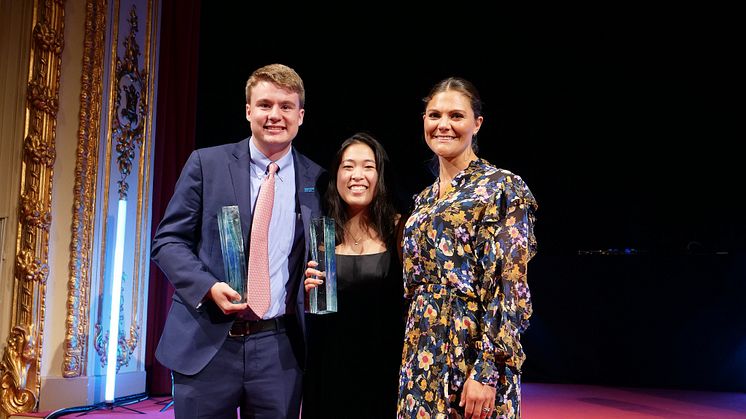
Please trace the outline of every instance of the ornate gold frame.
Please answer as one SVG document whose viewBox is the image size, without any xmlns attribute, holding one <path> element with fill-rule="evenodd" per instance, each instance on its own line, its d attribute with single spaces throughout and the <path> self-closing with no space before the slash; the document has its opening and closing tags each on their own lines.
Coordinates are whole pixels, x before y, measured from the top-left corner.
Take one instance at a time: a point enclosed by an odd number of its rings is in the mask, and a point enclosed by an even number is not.
<svg viewBox="0 0 746 419">
<path fill-rule="evenodd" d="M 49 229 L 51 222 L 51 199 L 53 168 L 55 157 L 55 141 L 62 51 L 64 43 L 64 0 L 35 0 L 32 23 L 33 27 L 25 117 L 23 161 L 21 169 L 20 204 L 15 264 L 15 279 L 10 333 L 0 364 L 1 381 L 0 394 L 0 407 L 7 415 L 31 411 L 36 407 L 41 384 L 40 374 L 45 306 L 45 291 L 48 272 Z"/>
<path fill-rule="evenodd" d="M 103 68 L 105 44 L 107 0 L 86 0 L 86 12 L 80 102 L 78 141 L 76 156 L 73 217 L 68 289 L 65 344 L 64 351 L 63 376 L 67 378 L 77 377 L 84 374 L 86 370 L 90 303 L 90 260 L 93 235 L 98 157 L 103 84 Z"/>
<path fill-rule="evenodd" d="M 116 166 L 120 175 L 119 197 L 127 194 L 127 177 L 133 169 L 135 160 L 139 161 L 133 199 L 137 206 L 134 249 L 135 267 L 132 273 L 131 322 L 119 342 L 121 353 L 117 366 L 126 365 L 141 342 L 140 331 L 144 320 L 141 303 L 149 263 L 147 242 L 149 238 L 148 219 L 152 122 L 154 113 L 155 47 L 158 8 L 153 6 L 155 0 L 143 0 L 146 10 L 144 61 L 142 69 L 137 66 L 138 46 L 131 35 L 125 43 L 125 59 L 120 61 L 118 54 L 119 10 L 120 0 L 86 0 L 78 137 L 73 195 L 73 212 L 66 308 L 64 348 L 62 374 L 66 379 L 90 374 L 91 333 L 99 333 L 101 300 L 98 313 L 92 313 L 91 289 L 99 289 L 99 301 L 105 285 L 103 272 L 93 272 L 103 260 L 93 247 L 97 226 L 96 193 L 105 205 L 109 198 L 109 188 L 98 191 L 100 180 L 108 186 L 113 145 L 119 154 Z M 46 280 L 49 275 L 48 261 L 53 169 L 64 29 L 64 0 L 34 0 L 32 21 L 33 33 L 27 87 L 16 250 L 10 331 L 0 363 L 0 418 L 37 409 L 41 388 L 41 365 L 44 330 Z M 121 84 L 122 76 L 132 78 L 138 76 L 141 101 L 134 106 L 139 122 L 137 127 L 129 126 L 126 119 L 115 121 L 121 102 L 130 105 L 130 96 L 120 99 L 120 86 L 126 94 L 132 94 L 132 86 Z M 111 25 L 115 34 L 107 46 L 107 19 L 112 19 Z M 136 10 L 133 2 L 129 21 L 137 26 Z M 113 52 L 112 64 L 104 63 L 108 48 Z M 102 84 L 107 71 L 112 73 L 107 87 Z M 106 88 L 108 92 L 108 104 L 103 102 Z M 107 229 L 104 218 L 101 229 Z"/>
</svg>

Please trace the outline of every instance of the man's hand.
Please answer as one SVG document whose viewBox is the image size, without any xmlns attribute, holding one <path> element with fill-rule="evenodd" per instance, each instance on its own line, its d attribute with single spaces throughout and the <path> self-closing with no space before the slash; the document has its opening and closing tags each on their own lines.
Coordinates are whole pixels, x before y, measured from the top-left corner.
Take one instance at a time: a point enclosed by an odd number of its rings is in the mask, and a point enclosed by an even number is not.
<svg viewBox="0 0 746 419">
<path fill-rule="evenodd" d="M 225 282 L 216 282 L 210 289 L 208 295 L 210 299 L 212 299 L 225 315 L 245 310 L 248 308 L 248 303 L 233 303 L 232 301 L 240 300 L 241 297 L 239 293 L 234 290 Z"/>
</svg>

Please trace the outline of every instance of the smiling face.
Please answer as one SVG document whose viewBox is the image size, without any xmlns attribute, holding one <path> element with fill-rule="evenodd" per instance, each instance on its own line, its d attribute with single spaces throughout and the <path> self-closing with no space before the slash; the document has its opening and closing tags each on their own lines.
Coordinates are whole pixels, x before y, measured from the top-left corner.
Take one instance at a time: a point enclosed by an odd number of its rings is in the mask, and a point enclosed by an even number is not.
<svg viewBox="0 0 746 419">
<path fill-rule="evenodd" d="M 349 209 L 358 210 L 367 208 L 370 204 L 375 196 L 378 179 L 378 174 L 374 152 L 368 145 L 361 143 L 353 143 L 344 150 L 337 174 L 336 186 L 339 194 L 343 201 L 348 205 Z"/>
<path fill-rule="evenodd" d="M 468 159 L 473 153 L 471 148 L 473 135 L 477 133 L 483 120 L 483 116 L 475 117 L 469 98 L 462 93 L 454 90 L 448 90 L 435 94 L 427 104 L 423 117 L 424 125 L 424 133 L 426 142 L 430 148 L 439 158 L 449 160 L 457 160 Z"/>
<path fill-rule="evenodd" d="M 250 124 L 253 138 L 258 149 L 270 159 L 283 156 L 290 146 L 292 141 L 298 133 L 299 126 L 303 123 L 304 110 L 301 106 L 299 94 L 285 89 L 267 81 L 259 81 L 251 90 L 250 102 L 246 106 L 246 117 Z"/>
</svg>

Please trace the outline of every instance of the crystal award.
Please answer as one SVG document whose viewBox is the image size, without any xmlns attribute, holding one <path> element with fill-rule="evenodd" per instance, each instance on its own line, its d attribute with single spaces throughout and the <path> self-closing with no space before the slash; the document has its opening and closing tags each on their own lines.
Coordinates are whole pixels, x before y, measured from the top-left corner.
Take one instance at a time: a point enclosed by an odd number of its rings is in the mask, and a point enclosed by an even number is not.
<svg viewBox="0 0 746 419">
<path fill-rule="evenodd" d="M 224 206 L 218 216 L 218 224 L 225 275 L 225 281 L 241 296 L 239 300 L 233 301 L 233 303 L 241 303 L 246 302 L 247 272 L 240 216 L 238 206 Z"/>
<path fill-rule="evenodd" d="M 333 219 L 328 217 L 321 217 L 312 219 L 310 229 L 311 253 L 312 259 L 318 263 L 317 270 L 324 272 L 323 283 L 309 291 L 309 304 L 308 313 L 321 314 L 332 313 L 337 311 L 336 255 L 335 254 L 335 223 Z"/>
</svg>

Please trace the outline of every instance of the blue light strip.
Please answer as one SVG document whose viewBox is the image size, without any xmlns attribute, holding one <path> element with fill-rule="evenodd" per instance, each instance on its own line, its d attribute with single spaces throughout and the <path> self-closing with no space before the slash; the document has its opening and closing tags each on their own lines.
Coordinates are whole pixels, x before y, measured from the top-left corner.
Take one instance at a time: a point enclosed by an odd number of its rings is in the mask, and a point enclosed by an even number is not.
<svg viewBox="0 0 746 419">
<path fill-rule="evenodd" d="M 117 364 L 117 359 L 119 332 L 119 317 L 121 293 L 123 269 L 124 246 L 127 202 L 122 198 L 118 203 L 117 225 L 115 242 L 114 263 L 112 274 L 112 285 L 108 348 L 107 349 L 107 364 L 106 377 L 105 402 L 114 402 L 114 394 Z"/>
</svg>

